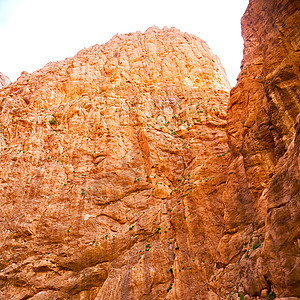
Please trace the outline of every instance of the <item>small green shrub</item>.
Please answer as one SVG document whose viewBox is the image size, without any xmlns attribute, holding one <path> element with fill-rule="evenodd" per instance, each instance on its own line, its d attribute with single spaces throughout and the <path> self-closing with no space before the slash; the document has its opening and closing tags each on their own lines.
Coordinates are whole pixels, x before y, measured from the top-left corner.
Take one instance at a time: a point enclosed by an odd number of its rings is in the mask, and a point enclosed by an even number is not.
<svg viewBox="0 0 300 300">
<path fill-rule="evenodd" d="M 276 296 L 275 292 L 271 291 L 268 296 L 268 299 L 275 299 L 276 297 Z"/>
<path fill-rule="evenodd" d="M 58 120 L 54 117 L 50 120 L 49 119 L 49 123 L 52 125 L 57 125 L 58 124 Z"/>
<path fill-rule="evenodd" d="M 161 229 L 161 227 L 159 227 L 155 230 L 155 235 L 157 232 L 158 234 Z"/>
<path fill-rule="evenodd" d="M 169 287 L 167 288 L 167 292 L 169 292 L 172 288 L 173 284 L 171 283 Z"/>
<path fill-rule="evenodd" d="M 255 242 L 252 247 L 252 249 L 253 251 L 259 247 L 260 247 L 261 244 L 259 242 Z"/>
</svg>

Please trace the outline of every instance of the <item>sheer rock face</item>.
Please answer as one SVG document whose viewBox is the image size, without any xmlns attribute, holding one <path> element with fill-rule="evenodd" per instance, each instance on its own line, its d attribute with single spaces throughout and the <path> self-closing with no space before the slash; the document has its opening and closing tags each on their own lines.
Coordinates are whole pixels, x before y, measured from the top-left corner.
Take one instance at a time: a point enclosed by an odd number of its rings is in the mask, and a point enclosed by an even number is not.
<svg viewBox="0 0 300 300">
<path fill-rule="evenodd" d="M 0 89 L 9 85 L 11 82 L 8 76 L 7 76 L 0 72 Z"/>
<path fill-rule="evenodd" d="M 226 112 L 229 86 L 221 64 L 202 40 L 174 29 L 152 27 L 145 32 L 116 36 L 106 44 L 82 50 L 74 58 L 51 64 L 33 74 L 23 73 L 17 82 L 0 90 L 0 254 L 0 299 L 224 299 L 273 299 L 276 293 L 277 299 L 296 300 L 300 293 L 299 247 L 300 127 L 299 74 L 299 8 L 297 1 L 277 0 L 271 1 L 251 0 L 242 22 L 242 28 L 245 44 L 244 57 L 237 85 L 231 92 L 226 125 Z"/>
<path fill-rule="evenodd" d="M 229 85 L 219 60 L 202 40 L 174 29 L 152 27 L 143 33 L 114 36 L 107 44 L 82 50 L 74 57 L 61 62 L 51 63 L 33 74 L 23 73 L 16 82 L 0 91 L 0 242 L 0 299 L 207 299 L 208 284 L 213 271 L 217 248 L 224 228 L 222 194 L 224 189 L 229 154 L 225 130 Z"/>
<path fill-rule="evenodd" d="M 239 291 L 254 297 L 274 292 L 278 297 L 296 297 L 300 295 L 299 237 L 300 217 L 299 199 L 300 175 L 299 165 L 300 159 L 299 115 L 300 111 L 299 71 L 300 13 L 298 1 L 279 0 L 273 1 L 251 0 L 242 20 L 242 30 L 245 43 L 244 56 L 237 86 L 232 89 L 228 111 L 228 121 L 227 128 L 231 157 L 224 199 L 225 211 L 224 215 L 225 231 L 218 248 L 217 267 L 211 281 L 213 290 L 223 299 L 229 294 Z"/>
</svg>

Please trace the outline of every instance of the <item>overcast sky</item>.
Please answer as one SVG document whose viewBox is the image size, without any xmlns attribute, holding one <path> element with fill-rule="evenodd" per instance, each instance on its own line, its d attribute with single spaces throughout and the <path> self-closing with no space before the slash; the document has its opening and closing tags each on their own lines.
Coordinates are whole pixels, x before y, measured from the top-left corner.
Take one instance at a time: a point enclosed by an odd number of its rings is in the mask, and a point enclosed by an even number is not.
<svg viewBox="0 0 300 300">
<path fill-rule="evenodd" d="M 73 56 L 80 50 L 96 44 L 103 44 L 116 34 L 133 32 L 138 30 L 144 32 L 148 27 L 155 25 L 161 28 L 165 26 L 170 27 L 174 26 L 184 32 L 191 33 L 205 40 L 209 45 L 215 54 L 219 56 L 226 70 L 231 85 L 235 85 L 236 78 L 240 70 L 240 65 L 242 57 L 243 43 L 241 32 L 240 20 L 249 1 L 243 0 L 95 0 L 0 0 L 0 71 L 9 77 L 12 81 L 16 80 L 22 71 L 32 72 L 43 67 L 47 62 L 60 60 Z"/>
</svg>

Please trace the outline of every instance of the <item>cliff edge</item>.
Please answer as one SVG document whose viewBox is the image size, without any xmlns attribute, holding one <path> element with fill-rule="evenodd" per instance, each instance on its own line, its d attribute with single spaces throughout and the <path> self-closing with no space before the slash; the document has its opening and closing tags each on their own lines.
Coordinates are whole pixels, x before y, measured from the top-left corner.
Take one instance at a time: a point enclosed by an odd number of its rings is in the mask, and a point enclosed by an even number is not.
<svg viewBox="0 0 300 300">
<path fill-rule="evenodd" d="M 300 267 L 299 263 L 300 213 L 299 203 L 300 195 L 300 154 L 299 131 L 300 111 L 299 70 L 300 14 L 298 1 L 275 1 L 251 0 L 242 20 L 242 31 L 245 44 L 243 62 L 237 85 L 231 92 L 227 120 L 227 131 L 231 156 L 225 192 L 223 197 L 225 210 L 224 215 L 225 231 L 218 248 L 218 256 L 215 273 L 212 279 L 212 285 L 221 299 L 239 292 L 241 298 L 245 295 L 267 299 L 274 299 L 275 295 L 279 297 L 298 297 L 300 293 Z"/>
</svg>

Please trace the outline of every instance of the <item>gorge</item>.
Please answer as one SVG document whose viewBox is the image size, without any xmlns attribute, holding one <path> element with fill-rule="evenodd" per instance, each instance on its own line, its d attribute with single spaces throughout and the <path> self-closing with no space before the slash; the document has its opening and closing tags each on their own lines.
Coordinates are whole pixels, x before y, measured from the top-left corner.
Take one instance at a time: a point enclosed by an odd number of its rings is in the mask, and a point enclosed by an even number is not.
<svg viewBox="0 0 300 300">
<path fill-rule="evenodd" d="M 221 62 L 202 39 L 173 28 L 150 27 L 147 31 L 115 36 L 105 44 L 84 49 L 72 58 L 49 64 L 32 74 L 23 72 L 16 82 L 1 81 L 0 92 L 0 253 L 0 299 L 106 299 L 268 299 L 295 300 L 300 296 L 300 270 L 299 266 L 300 228 L 299 200 L 300 174 L 299 27 L 299 5 L 295 0 L 251 0 L 242 20 L 242 31 L 245 44 L 243 61 L 237 85 L 231 89 Z"/>
</svg>

